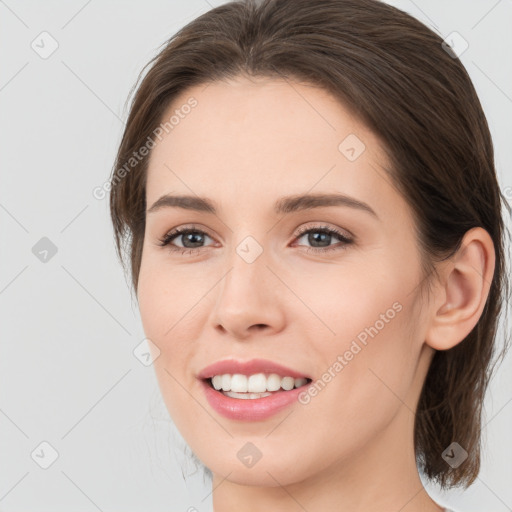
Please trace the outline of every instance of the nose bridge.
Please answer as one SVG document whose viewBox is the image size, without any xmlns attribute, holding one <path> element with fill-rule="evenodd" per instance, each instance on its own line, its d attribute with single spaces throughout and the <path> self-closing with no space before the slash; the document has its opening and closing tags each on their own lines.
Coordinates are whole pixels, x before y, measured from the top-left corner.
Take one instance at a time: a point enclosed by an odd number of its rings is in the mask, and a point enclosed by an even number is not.
<svg viewBox="0 0 512 512">
<path fill-rule="evenodd" d="M 231 314 L 241 313 L 258 307 L 258 302 L 262 303 L 268 292 L 268 276 L 266 275 L 269 271 L 266 267 L 267 257 L 263 253 L 263 248 L 261 246 L 261 253 L 257 254 L 254 242 L 242 241 L 235 249 L 229 261 L 229 271 L 224 280 L 220 288 L 220 294 L 218 298 L 218 306 Z"/>
<path fill-rule="evenodd" d="M 229 268 L 218 288 L 215 298 L 215 308 L 213 316 L 214 325 L 218 328 L 221 326 L 236 337 L 246 337 L 252 325 L 260 326 L 265 325 L 272 330 L 280 329 L 284 317 L 277 298 L 276 287 L 277 281 L 267 266 L 268 260 L 268 255 L 260 244 L 252 237 L 248 236 L 235 247 L 228 264 Z M 271 282 L 272 278 L 275 282 Z"/>
</svg>

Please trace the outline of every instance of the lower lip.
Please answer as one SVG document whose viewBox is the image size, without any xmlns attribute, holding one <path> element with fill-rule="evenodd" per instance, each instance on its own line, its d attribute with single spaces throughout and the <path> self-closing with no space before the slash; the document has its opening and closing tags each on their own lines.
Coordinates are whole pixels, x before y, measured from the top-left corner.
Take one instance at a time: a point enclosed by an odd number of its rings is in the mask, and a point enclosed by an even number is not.
<svg viewBox="0 0 512 512">
<path fill-rule="evenodd" d="M 207 399 L 211 407 L 220 414 L 230 419 L 246 421 L 255 421 L 267 419 L 295 402 L 298 402 L 298 395 L 308 386 L 306 385 L 287 391 L 278 391 L 269 396 L 255 399 L 238 399 L 229 397 L 211 387 L 208 381 L 203 380 L 202 383 Z"/>
</svg>

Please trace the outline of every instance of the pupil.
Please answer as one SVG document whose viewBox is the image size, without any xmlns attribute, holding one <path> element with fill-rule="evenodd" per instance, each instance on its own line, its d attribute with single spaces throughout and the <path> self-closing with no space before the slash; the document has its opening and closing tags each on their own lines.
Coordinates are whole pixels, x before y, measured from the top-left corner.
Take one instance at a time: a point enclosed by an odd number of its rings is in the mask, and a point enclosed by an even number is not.
<svg viewBox="0 0 512 512">
<path fill-rule="evenodd" d="M 318 233 L 318 232 L 315 234 L 310 234 L 308 238 L 308 242 L 312 245 L 314 246 L 315 243 L 319 241 L 322 242 L 322 240 L 318 240 L 319 238 L 322 239 L 322 237 L 324 242 L 326 241 L 328 242 L 320 246 L 322 247 L 331 245 L 330 244 L 330 237 L 332 236 L 327 233 Z"/>
<path fill-rule="evenodd" d="M 185 235 L 184 242 L 184 246 L 189 247 L 195 247 L 201 244 L 202 240 L 202 235 L 198 233 L 188 233 Z M 192 246 L 188 246 L 185 242 L 186 241 L 190 241 L 192 242 Z M 191 241 L 189 238 L 190 236 L 192 239 Z M 196 239 L 194 242 L 194 238 Z"/>
</svg>

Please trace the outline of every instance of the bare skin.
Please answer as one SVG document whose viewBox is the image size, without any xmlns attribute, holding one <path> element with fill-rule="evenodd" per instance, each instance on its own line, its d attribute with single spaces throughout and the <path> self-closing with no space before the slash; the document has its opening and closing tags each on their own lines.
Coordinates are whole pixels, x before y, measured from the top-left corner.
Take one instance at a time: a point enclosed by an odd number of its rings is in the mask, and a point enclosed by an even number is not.
<svg viewBox="0 0 512 512">
<path fill-rule="evenodd" d="M 147 210 L 164 194 L 208 197 L 217 204 L 216 214 L 168 206 L 148 213 L 138 290 L 139 305 L 145 332 L 161 353 L 153 364 L 169 414 L 193 451 L 213 473 L 213 503 L 215 512 L 333 510 L 352 512 L 438 512 L 442 509 L 427 495 L 418 476 L 413 445 L 414 410 L 434 351 L 448 349 L 462 341 L 476 324 L 485 304 L 494 267 L 494 247 L 488 234 L 479 227 L 468 232 L 459 253 L 439 267 L 439 281 L 434 281 L 430 297 L 420 288 L 424 281 L 411 211 L 386 174 L 387 161 L 378 138 L 336 100 L 321 89 L 293 82 L 243 78 L 193 87 L 176 98 L 164 119 L 193 96 L 199 103 L 152 149 L 147 180 Z M 360 334 L 373 325 L 377 332 L 307 404 L 297 403 L 266 420 L 253 422 L 226 419 L 210 407 L 196 374 L 206 366 L 221 359 L 269 359 L 320 379 Z M 334 205 L 281 214 L 273 212 L 274 203 L 284 195 L 340 193 L 367 204 L 375 213 L 348 205 Z M 176 227 L 191 227 L 204 233 L 203 246 L 180 251 L 191 238 L 180 234 L 167 247 L 158 242 Z M 332 234 L 325 245 L 314 245 L 315 237 L 297 234 L 299 228 L 313 229 L 312 236 L 322 227 L 334 228 L 352 241 L 347 244 Z M 260 460 L 250 468 L 241 463 L 236 453 L 249 441 L 263 454 Z M 249 264 L 235 250 L 250 235 L 263 251 Z M 350 149 L 358 139 L 366 147 L 356 158 Z M 339 144 L 352 133 L 349 148 Z"/>
</svg>

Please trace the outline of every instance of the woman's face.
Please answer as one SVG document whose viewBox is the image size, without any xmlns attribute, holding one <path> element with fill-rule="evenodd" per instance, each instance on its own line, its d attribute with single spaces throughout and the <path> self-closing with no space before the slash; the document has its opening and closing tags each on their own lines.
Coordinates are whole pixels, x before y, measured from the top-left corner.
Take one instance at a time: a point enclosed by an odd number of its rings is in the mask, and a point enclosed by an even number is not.
<svg viewBox="0 0 512 512">
<path fill-rule="evenodd" d="M 174 114 L 172 129 L 163 130 L 153 149 L 148 167 L 146 228 L 138 289 L 139 306 L 145 333 L 160 352 L 153 365 L 170 415 L 194 453 L 214 472 L 234 482 L 270 486 L 290 484 L 374 461 L 379 464 L 402 446 L 411 446 L 415 406 L 432 353 L 424 343 L 428 309 L 420 292 L 422 276 L 411 211 L 383 168 L 388 164 L 378 139 L 337 101 L 322 89 L 285 81 L 240 79 L 197 86 L 182 93 L 167 111 L 164 122 Z M 245 375 L 276 373 L 279 377 L 245 379 L 253 385 L 290 384 L 284 377 L 307 377 L 312 381 L 296 390 L 274 392 L 261 398 L 233 398 L 211 388 L 201 377 L 237 373 Z M 163 196 L 191 196 L 180 207 L 161 200 L 160 207 L 150 208 Z M 218 384 L 243 390 L 244 378 L 217 378 Z M 232 366 L 229 361 L 244 363 L 257 359 L 270 361 L 289 370 L 263 365 Z M 176 229 L 193 229 L 193 233 L 172 235 L 167 246 L 159 243 Z M 196 208 L 200 197 L 212 204 L 216 210 Z M 211 364 L 228 360 L 228 366 L 204 372 Z M 328 195 L 344 196 L 329 202 L 321 198 Z M 321 199 L 289 200 L 304 195 Z"/>
</svg>

